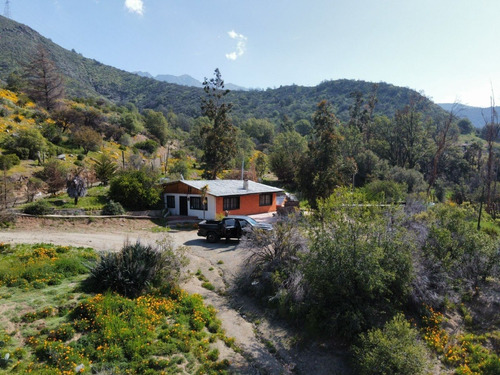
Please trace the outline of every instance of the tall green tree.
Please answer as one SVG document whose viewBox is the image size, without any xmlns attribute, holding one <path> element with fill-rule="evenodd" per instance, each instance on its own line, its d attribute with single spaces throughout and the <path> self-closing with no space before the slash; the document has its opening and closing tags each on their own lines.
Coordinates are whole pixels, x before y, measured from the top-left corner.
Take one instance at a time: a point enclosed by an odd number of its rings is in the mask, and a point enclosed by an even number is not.
<svg viewBox="0 0 500 375">
<path fill-rule="evenodd" d="M 165 145 L 168 139 L 168 123 L 165 117 L 162 112 L 157 112 L 150 109 L 146 109 L 143 114 L 144 120 L 144 124 L 149 133 L 158 140 L 161 145 Z"/>
<path fill-rule="evenodd" d="M 307 140 L 295 131 L 287 131 L 277 135 L 274 140 L 269 157 L 270 168 L 280 181 L 287 183 L 292 183 L 294 181 L 299 169 L 299 162 L 307 150 Z"/>
<path fill-rule="evenodd" d="M 341 143 L 342 139 L 338 134 L 337 130 L 339 122 L 333 113 L 331 113 L 327 101 L 321 101 L 313 117 L 314 126 L 307 154 L 303 157 L 297 178 L 299 187 L 312 206 L 316 208 L 316 200 L 319 198 L 326 198 L 331 195 L 335 188 L 342 183 L 342 166 Z"/>
<path fill-rule="evenodd" d="M 210 120 L 210 124 L 205 124 L 202 129 L 203 139 L 203 149 L 204 153 L 202 158 L 204 173 L 204 177 L 210 179 L 215 179 L 225 168 L 229 167 L 232 159 L 236 154 L 236 130 L 231 121 L 229 114 L 232 108 L 232 103 L 224 103 L 224 98 L 230 91 L 224 89 L 224 83 L 219 69 L 215 69 L 214 77 L 209 80 L 205 78 L 203 84 L 206 97 L 202 99 L 202 104 L 201 106 L 202 114 Z"/>
</svg>

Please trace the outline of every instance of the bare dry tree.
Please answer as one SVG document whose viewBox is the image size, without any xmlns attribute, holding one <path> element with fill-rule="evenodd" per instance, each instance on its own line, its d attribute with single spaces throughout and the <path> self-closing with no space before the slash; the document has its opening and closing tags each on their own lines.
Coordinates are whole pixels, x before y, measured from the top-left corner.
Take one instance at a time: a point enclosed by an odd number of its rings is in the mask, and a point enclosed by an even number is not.
<svg viewBox="0 0 500 375">
<path fill-rule="evenodd" d="M 432 170 L 429 179 L 427 191 L 427 196 L 430 197 L 430 191 L 436 181 L 438 173 L 438 167 L 440 159 L 442 155 L 448 147 L 455 139 L 451 133 L 453 123 L 454 119 L 455 121 L 458 104 L 459 103 L 455 102 L 447 115 L 438 126 L 438 130 L 434 139 L 436 146 L 436 151 L 433 158 L 432 165 Z"/>
<path fill-rule="evenodd" d="M 28 83 L 28 94 L 39 104 L 49 111 L 51 111 L 55 109 L 60 99 L 62 99 L 64 95 L 64 88 L 62 75 L 59 72 L 54 62 L 50 57 L 48 51 L 41 45 L 39 45 L 33 58 L 24 68 L 24 75 Z"/>
</svg>

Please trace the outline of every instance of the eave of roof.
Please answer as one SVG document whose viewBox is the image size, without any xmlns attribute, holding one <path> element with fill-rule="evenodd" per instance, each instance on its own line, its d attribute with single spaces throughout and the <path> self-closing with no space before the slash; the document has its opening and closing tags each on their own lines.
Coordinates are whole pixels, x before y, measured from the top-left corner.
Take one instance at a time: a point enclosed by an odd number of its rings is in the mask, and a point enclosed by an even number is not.
<svg viewBox="0 0 500 375">
<path fill-rule="evenodd" d="M 244 180 L 181 180 L 179 181 L 173 181 L 166 184 L 168 184 L 180 182 L 185 184 L 198 190 L 200 190 L 206 185 L 208 185 L 208 194 L 217 197 L 224 196 L 245 195 L 267 193 L 278 193 L 284 190 L 260 183 L 255 182 L 248 180 L 248 189 L 244 189 Z"/>
</svg>

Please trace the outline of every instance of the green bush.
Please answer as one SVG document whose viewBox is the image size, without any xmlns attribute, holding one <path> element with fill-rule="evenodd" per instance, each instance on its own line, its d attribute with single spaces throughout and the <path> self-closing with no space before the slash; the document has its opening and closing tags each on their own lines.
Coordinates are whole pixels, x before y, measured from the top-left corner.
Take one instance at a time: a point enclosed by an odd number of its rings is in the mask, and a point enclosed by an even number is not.
<svg viewBox="0 0 500 375">
<path fill-rule="evenodd" d="M 111 200 L 121 203 L 125 208 L 142 210 L 144 209 L 155 208 L 160 202 L 160 190 L 157 184 L 158 179 L 158 175 L 145 168 L 140 170 L 133 170 L 123 171 L 111 180 L 110 187 L 108 195 Z"/>
<path fill-rule="evenodd" d="M 101 211 L 102 215 L 121 215 L 125 214 L 125 210 L 121 204 L 117 202 L 111 201 L 109 201 L 109 202 L 105 204 Z"/>
<path fill-rule="evenodd" d="M 368 200 L 373 201 L 378 201 L 388 203 L 396 203 L 405 199 L 406 193 L 408 189 L 406 184 L 400 184 L 393 181 L 382 181 L 378 180 L 370 183 L 366 185 L 364 189 Z"/>
<path fill-rule="evenodd" d="M 361 336 L 360 344 L 354 348 L 354 356 L 360 375 L 384 375 L 388 374 L 409 375 L 416 375 L 426 373 L 428 367 L 426 350 L 424 344 L 418 340 L 418 333 L 415 329 L 411 328 L 410 323 L 406 321 L 403 315 L 397 315 L 381 329 L 374 329 Z"/>
<path fill-rule="evenodd" d="M 153 288 L 176 283 L 179 275 L 180 269 L 183 263 L 183 258 L 174 252 L 171 242 L 165 243 L 159 247 L 154 247 L 142 244 L 139 241 L 134 244 L 126 244 L 119 253 L 111 253 L 103 254 L 98 262 L 90 271 L 90 276 L 84 281 L 83 285 L 86 290 L 99 293 L 109 290 L 116 292 L 124 296 L 134 298 Z"/>
<path fill-rule="evenodd" d="M 400 309 L 410 295 L 413 272 L 411 253 L 412 245 L 407 232 L 398 218 L 399 210 L 375 206 L 364 206 L 362 200 L 355 199 L 347 191 L 338 190 L 327 200 L 318 202 L 317 217 L 313 220 L 310 235 L 310 250 L 300 264 L 308 292 L 303 303 L 309 310 L 306 319 L 308 329 L 325 334 L 336 334 L 350 340 L 362 332 L 374 326 Z"/>
<path fill-rule="evenodd" d="M 17 133 L 17 137 L 11 136 L 5 138 L 2 142 L 2 147 L 9 151 L 18 155 L 22 159 L 27 159 L 29 158 L 34 160 L 38 157 L 38 152 L 43 152 L 46 148 L 46 141 L 38 129 L 33 128 L 31 129 L 27 129 L 21 130 Z"/>
<path fill-rule="evenodd" d="M 40 200 L 27 205 L 23 208 L 23 212 L 26 214 L 35 215 L 45 215 L 49 214 L 53 212 L 53 208 L 51 206 L 47 201 L 41 200 Z"/>
<path fill-rule="evenodd" d="M 152 140 L 144 140 L 146 141 L 139 142 L 135 144 L 134 143 L 134 148 L 148 152 L 149 154 L 153 154 L 158 149 L 159 145 L 158 143 Z"/>
</svg>

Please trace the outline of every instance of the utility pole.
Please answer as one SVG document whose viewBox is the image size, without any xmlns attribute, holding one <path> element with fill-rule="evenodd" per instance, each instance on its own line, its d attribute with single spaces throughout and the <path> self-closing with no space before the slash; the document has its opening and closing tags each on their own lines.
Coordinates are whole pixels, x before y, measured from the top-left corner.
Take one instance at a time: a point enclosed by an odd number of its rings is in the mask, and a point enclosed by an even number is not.
<svg viewBox="0 0 500 375">
<path fill-rule="evenodd" d="M 10 0 L 6 0 L 5 2 L 4 9 L 4 14 L 3 12 L 4 17 L 9 18 L 10 18 Z"/>
</svg>

